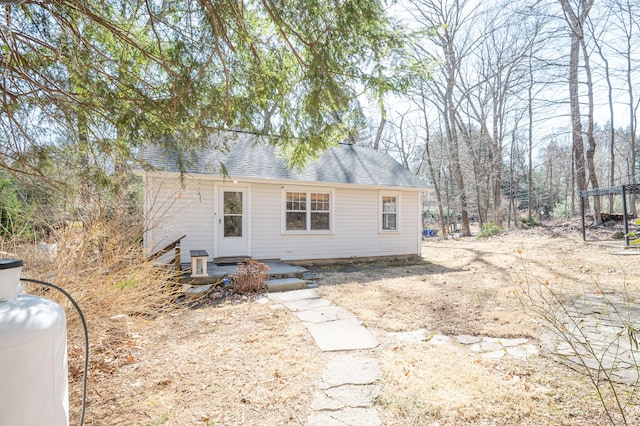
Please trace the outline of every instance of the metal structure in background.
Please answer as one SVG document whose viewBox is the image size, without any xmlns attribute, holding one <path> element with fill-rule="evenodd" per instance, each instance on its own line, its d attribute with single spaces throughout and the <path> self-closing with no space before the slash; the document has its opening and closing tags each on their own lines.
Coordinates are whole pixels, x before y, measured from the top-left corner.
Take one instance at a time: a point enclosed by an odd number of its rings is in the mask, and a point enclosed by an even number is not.
<svg viewBox="0 0 640 426">
<path fill-rule="evenodd" d="M 582 230 L 583 240 L 586 241 L 585 207 L 585 198 L 594 196 L 615 195 L 622 195 L 622 215 L 625 240 L 625 244 L 628 248 L 630 244 L 629 233 L 629 215 L 627 209 L 627 195 L 632 194 L 640 194 L 640 184 L 629 184 L 627 185 L 622 185 L 605 188 L 601 188 L 583 191 L 580 192 L 581 202 Z"/>
</svg>

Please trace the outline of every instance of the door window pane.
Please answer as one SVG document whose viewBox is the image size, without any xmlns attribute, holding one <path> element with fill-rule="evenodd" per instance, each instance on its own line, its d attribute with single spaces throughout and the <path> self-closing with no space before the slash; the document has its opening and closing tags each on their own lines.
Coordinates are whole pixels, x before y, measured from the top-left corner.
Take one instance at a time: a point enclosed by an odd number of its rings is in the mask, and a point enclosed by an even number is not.
<svg viewBox="0 0 640 426">
<path fill-rule="evenodd" d="M 242 224 L 242 215 L 238 216 L 224 216 L 224 237 L 243 237 Z"/>
<path fill-rule="evenodd" d="M 224 191 L 224 214 L 237 214 L 242 215 L 242 192 L 228 192 Z"/>
<path fill-rule="evenodd" d="M 243 193 L 234 191 L 225 191 L 223 195 L 224 204 L 223 207 L 224 232 L 223 230 L 224 237 L 243 237 L 243 231 L 242 227 L 243 219 Z"/>
</svg>

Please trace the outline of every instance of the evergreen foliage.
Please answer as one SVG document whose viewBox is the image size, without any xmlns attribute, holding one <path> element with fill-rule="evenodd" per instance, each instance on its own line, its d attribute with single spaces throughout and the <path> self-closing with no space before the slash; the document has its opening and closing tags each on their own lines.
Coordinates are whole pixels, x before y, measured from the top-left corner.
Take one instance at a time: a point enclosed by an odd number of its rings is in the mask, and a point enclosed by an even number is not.
<svg viewBox="0 0 640 426">
<path fill-rule="evenodd" d="M 496 223 L 490 222 L 488 222 L 483 224 L 478 235 L 478 237 L 488 237 L 500 234 L 502 230 Z"/>
<path fill-rule="evenodd" d="M 194 149 L 207 142 L 210 132 L 222 129 L 254 130 L 274 136 L 273 142 L 285 146 L 293 165 L 299 165 L 330 145 L 345 139 L 354 123 L 361 123 L 359 105 L 354 100 L 363 88 L 380 91 L 390 90 L 385 64 L 401 46 L 401 37 L 386 16 L 381 1 L 315 0 L 292 2 L 209 0 L 174 2 L 139 0 L 66 0 L 58 2 L 28 2 L 6 6 L 1 38 L 3 83 L 0 95 L 0 126 L 5 136 L 0 137 L 0 167 L 8 168 L 30 149 L 64 145 L 78 154 L 80 164 L 93 155 L 108 155 L 113 161 L 107 175 L 116 175 L 136 148 L 147 142 L 170 136 L 184 148 Z M 98 173 L 87 177 L 99 183 L 106 175 Z"/>
</svg>

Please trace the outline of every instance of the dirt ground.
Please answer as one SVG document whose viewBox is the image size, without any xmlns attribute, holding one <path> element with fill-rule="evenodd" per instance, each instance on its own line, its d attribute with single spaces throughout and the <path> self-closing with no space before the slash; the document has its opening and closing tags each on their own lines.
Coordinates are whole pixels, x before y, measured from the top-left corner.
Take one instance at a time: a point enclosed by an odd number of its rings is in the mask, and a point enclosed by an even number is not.
<svg viewBox="0 0 640 426">
<path fill-rule="evenodd" d="M 401 343 L 389 337 L 389 332 L 425 329 L 437 334 L 527 338 L 538 345 L 544 323 L 524 310 L 523 302 L 534 304 L 540 301 L 524 297 L 527 288 L 542 287 L 566 296 L 603 293 L 640 300 L 640 256 L 623 254 L 619 247 L 583 242 L 577 229 L 539 227 L 483 239 L 473 237 L 454 240 L 429 239 L 423 243 L 423 261 L 407 265 L 372 263 L 317 268 L 319 295 L 352 312 L 373 332 L 382 344 L 368 352 L 379 359 L 383 374 L 376 406 L 384 425 L 598 425 L 611 423 L 596 392 L 600 391 L 616 424 L 622 422 L 611 388 L 602 382 L 597 387 L 584 375 L 543 355 L 528 359 L 479 360 L 471 351 L 433 345 L 427 342 Z M 313 387 L 321 375 L 329 356 L 319 351 L 303 324 L 285 309 L 276 309 L 253 298 L 236 298 L 225 303 L 167 313 L 152 319 L 134 318 L 113 319 L 100 341 L 93 341 L 85 425 L 304 425 L 309 414 Z M 71 421 L 77 422 L 80 397 L 80 346 L 71 342 L 70 367 Z M 628 385 L 617 385 L 613 388 L 624 405 L 627 424 L 640 425 L 639 399 Z"/>
</svg>

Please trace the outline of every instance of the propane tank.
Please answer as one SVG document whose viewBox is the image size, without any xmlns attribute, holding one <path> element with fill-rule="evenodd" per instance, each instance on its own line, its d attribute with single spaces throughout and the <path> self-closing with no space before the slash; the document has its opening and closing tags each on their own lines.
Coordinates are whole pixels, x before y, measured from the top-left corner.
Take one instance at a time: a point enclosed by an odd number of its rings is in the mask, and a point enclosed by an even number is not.
<svg viewBox="0 0 640 426">
<path fill-rule="evenodd" d="M 65 313 L 61 306 L 46 298 L 21 294 L 20 277 L 23 261 L 14 259 L 0 259 L 0 425 L 69 425 L 66 325 Z"/>
</svg>

